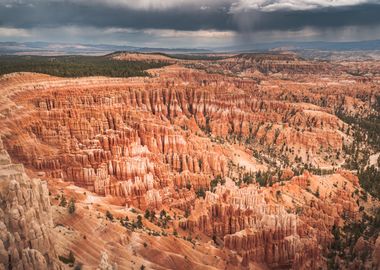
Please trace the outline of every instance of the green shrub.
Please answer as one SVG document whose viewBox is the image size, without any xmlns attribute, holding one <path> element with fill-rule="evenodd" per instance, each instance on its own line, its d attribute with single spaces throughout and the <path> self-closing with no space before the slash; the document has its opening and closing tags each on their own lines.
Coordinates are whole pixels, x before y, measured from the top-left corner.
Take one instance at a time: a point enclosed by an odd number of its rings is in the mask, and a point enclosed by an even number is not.
<svg viewBox="0 0 380 270">
<path fill-rule="evenodd" d="M 111 221 L 113 221 L 113 216 L 111 212 L 107 210 L 105 216 L 106 214 L 106 218 Z"/>
<path fill-rule="evenodd" d="M 65 264 L 73 264 L 75 263 L 75 259 L 74 255 L 72 251 L 71 250 L 68 257 L 60 256 L 58 256 L 59 260 Z"/>
<path fill-rule="evenodd" d="M 59 205 L 59 206 L 66 207 L 67 205 L 67 201 L 64 195 L 62 193 L 61 199 Z"/>
</svg>

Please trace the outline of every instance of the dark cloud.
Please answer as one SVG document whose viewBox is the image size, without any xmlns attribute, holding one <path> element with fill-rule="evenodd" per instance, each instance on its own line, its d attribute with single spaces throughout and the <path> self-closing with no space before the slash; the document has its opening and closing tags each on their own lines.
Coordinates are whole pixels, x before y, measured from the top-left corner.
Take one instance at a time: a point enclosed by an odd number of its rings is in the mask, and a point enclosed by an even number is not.
<svg viewBox="0 0 380 270">
<path fill-rule="evenodd" d="M 356 26 L 372 26 L 380 24 L 380 5 L 367 4 L 358 6 L 334 8 L 322 8 L 314 10 L 298 11 L 281 11 L 267 12 L 251 11 L 234 14 L 239 30 L 249 31 L 282 30 L 297 30 L 305 27 L 324 28 Z"/>
<path fill-rule="evenodd" d="M 98 27 L 117 27 L 141 29 L 151 28 L 162 29 L 190 30 L 207 29 L 236 29 L 231 15 L 227 13 L 228 7 L 221 6 L 216 8 L 210 9 L 190 8 L 192 9 L 175 8 L 164 10 L 139 10 L 109 6 L 83 4 L 66 2 L 40 2 L 34 4 L 32 7 L 27 5 L 15 5 L 10 8 L 0 8 L 0 24 L 8 26 L 25 28 L 42 27 L 50 27 L 66 25 L 91 26 Z"/>
<path fill-rule="evenodd" d="M 142 2 L 135 6 L 128 0 L 91 1 L 87 0 L 55 0 L 51 1 L 41 0 L 22 1 L 0 0 L 0 27 L 5 27 L 17 29 L 37 29 L 67 27 L 89 28 L 103 30 L 109 28 L 132 29 L 136 30 L 153 29 L 165 29 L 183 31 L 209 30 L 218 31 L 231 31 L 239 33 L 252 33 L 266 31 L 295 31 L 310 28 L 320 30 L 347 27 L 362 27 L 366 28 L 380 26 L 380 6 L 373 1 L 357 0 L 339 0 L 342 5 L 334 6 L 328 6 L 329 1 L 323 1 L 324 5 L 303 5 L 299 11 L 294 4 L 298 0 L 274 0 L 270 1 L 256 0 L 240 0 L 238 4 L 231 0 L 218 1 L 214 0 L 203 1 L 197 0 L 191 1 L 183 0 L 164 2 L 150 0 L 136 0 Z M 116 33 L 117 39 L 122 38 L 120 33 Z M 357 4 L 349 5 L 350 1 Z M 265 5 L 258 5 L 265 2 Z M 154 7 L 151 3 L 156 3 Z"/>
<path fill-rule="evenodd" d="M 347 7 L 329 8 L 301 11 L 281 11 L 265 12 L 256 10 L 231 13 L 228 5 L 215 6 L 211 8 L 203 9 L 195 7 L 182 8 L 178 7 L 160 10 L 137 10 L 126 7 L 122 8 L 116 6 L 92 5 L 85 3 L 76 3 L 64 1 L 54 2 L 40 1 L 31 5 L 19 4 L 8 8 L 0 7 L 0 24 L 4 26 L 24 28 L 45 27 L 52 27 L 68 25 L 103 27 L 112 27 L 142 29 L 150 28 L 159 29 L 192 30 L 206 29 L 239 31 L 244 30 L 258 31 L 263 30 L 295 30 L 306 26 L 315 27 L 335 27 L 353 25 L 373 25 L 380 24 L 380 5 L 367 4 Z"/>
</svg>

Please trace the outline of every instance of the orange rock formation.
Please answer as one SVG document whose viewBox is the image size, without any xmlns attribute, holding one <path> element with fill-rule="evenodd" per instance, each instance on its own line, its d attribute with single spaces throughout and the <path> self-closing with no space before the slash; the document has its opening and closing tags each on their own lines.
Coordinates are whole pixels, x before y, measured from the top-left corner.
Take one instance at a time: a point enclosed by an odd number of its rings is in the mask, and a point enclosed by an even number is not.
<svg viewBox="0 0 380 270">
<path fill-rule="evenodd" d="M 106 226 L 93 218 L 106 206 L 103 197 L 119 206 L 159 211 L 163 209 L 175 217 L 167 223 L 172 234 L 177 229 L 180 236 L 198 235 L 203 249 L 211 251 L 205 258 L 198 258 L 199 251 L 192 252 L 185 240 L 173 237 L 157 240 L 156 255 L 151 257 L 144 249 L 123 251 L 135 236 L 141 246 L 142 241 L 155 242 L 150 234 L 126 233 L 122 225 L 111 223 L 107 236 L 113 243 L 119 241 L 113 250 L 125 259 L 114 258 L 111 247 L 103 247 L 112 260 L 127 268 L 131 258 L 161 269 L 160 253 L 172 269 L 177 263 L 187 263 L 188 269 L 211 269 L 214 262 L 217 268 L 236 269 L 243 268 L 312 269 L 325 268 L 327 252 L 333 238 L 331 231 L 334 225 L 341 226 L 345 217 L 360 221 L 357 189 L 361 190 L 356 176 L 350 172 L 339 170 L 329 176 L 315 176 L 307 172 L 297 177 L 289 168 L 294 164 L 304 163 L 314 167 L 337 169 L 344 161 L 342 147 L 352 141 L 347 125 L 333 114 L 339 109 L 349 114 L 370 112 L 372 106 L 364 101 L 374 95 L 374 81 L 358 81 L 345 75 L 345 67 L 340 66 L 334 74 L 328 72 L 332 64 L 307 61 L 292 55 L 256 56 L 243 55 L 216 61 L 178 61 L 172 66 L 150 71 L 152 77 L 127 79 L 98 77 L 66 79 L 28 73 L 10 74 L 0 78 L 1 134 L 5 149 L 1 148 L 2 202 L 2 243 L 0 255 L 3 268 L 11 265 L 16 269 L 56 267 L 56 254 L 51 237 L 52 220 L 48 192 L 43 181 L 28 179 L 21 166 L 10 163 L 7 152 L 15 162 L 22 162 L 32 174 L 40 173 L 47 179 L 54 195 L 66 193 L 77 198 L 79 209 L 77 220 L 85 217 L 95 226 Z M 235 180 L 248 173 L 277 166 L 283 169 L 272 186 L 260 187 L 255 183 L 237 184 Z M 56 231 L 61 242 L 67 241 L 80 259 L 93 267 L 98 266 L 102 250 L 84 251 L 74 247 L 84 245 L 86 240 L 70 239 Z M 89 229 L 81 226 L 65 215 L 58 215 L 60 208 L 56 206 L 59 224 L 70 225 L 79 236 Z M 171 257 L 171 244 L 181 248 L 186 257 Z M 211 180 L 218 176 L 228 181 L 223 185 L 218 185 L 212 193 Z M 232 73 L 238 76 L 215 74 L 184 67 L 195 64 L 209 72 Z M 118 55 L 119 60 L 139 59 L 140 55 Z M 112 265 L 107 255 L 103 255 L 100 265 L 106 267 Z M 112 211 L 119 218 L 125 216 L 124 209 Z M 144 226 L 155 228 L 153 222 L 144 221 Z M 117 240 L 115 234 L 125 234 L 125 239 Z M 105 244 L 95 237 L 94 241 L 101 247 Z M 162 56 L 152 60 L 161 61 Z M 94 201 L 103 202 L 95 206 Z"/>
</svg>

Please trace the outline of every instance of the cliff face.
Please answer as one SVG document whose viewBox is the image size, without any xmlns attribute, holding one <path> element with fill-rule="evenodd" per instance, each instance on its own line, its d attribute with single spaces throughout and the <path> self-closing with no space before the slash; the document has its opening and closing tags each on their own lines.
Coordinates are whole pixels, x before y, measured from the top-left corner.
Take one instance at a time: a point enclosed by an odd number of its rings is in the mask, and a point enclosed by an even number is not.
<svg viewBox="0 0 380 270">
<path fill-rule="evenodd" d="M 51 209 L 48 191 L 46 183 L 38 179 L 31 179 L 26 175 L 22 165 L 12 163 L 0 140 L 0 240 L 0 269 L 60 269 L 54 247 L 53 239 L 51 231 L 53 225 Z"/>
</svg>

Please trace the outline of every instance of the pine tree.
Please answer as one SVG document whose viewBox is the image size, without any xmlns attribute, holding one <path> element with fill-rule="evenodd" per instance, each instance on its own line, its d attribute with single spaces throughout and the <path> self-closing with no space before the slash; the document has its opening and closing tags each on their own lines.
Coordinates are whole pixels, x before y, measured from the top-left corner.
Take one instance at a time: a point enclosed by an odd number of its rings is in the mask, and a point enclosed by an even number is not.
<svg viewBox="0 0 380 270">
<path fill-rule="evenodd" d="M 138 228 L 142 228 L 143 226 L 142 220 L 142 216 L 140 215 L 138 215 L 137 218 L 136 227 Z"/>
<path fill-rule="evenodd" d="M 67 205 L 67 201 L 65 197 L 64 198 L 64 194 L 63 196 L 62 194 L 59 206 L 66 207 Z"/>
<path fill-rule="evenodd" d="M 147 209 L 146 209 L 144 217 L 147 219 L 151 218 L 150 217 L 150 211 Z"/>
<path fill-rule="evenodd" d="M 75 213 L 76 209 L 75 202 L 73 198 L 71 198 L 68 206 L 68 210 L 70 214 L 71 214 Z"/>
<path fill-rule="evenodd" d="M 68 260 L 72 263 L 76 262 L 75 261 L 75 258 L 73 253 L 71 250 L 68 257 Z"/>
<path fill-rule="evenodd" d="M 106 213 L 106 218 L 112 221 L 113 221 L 113 217 L 112 213 L 107 210 Z"/>
</svg>

